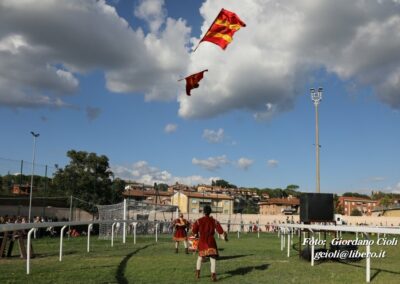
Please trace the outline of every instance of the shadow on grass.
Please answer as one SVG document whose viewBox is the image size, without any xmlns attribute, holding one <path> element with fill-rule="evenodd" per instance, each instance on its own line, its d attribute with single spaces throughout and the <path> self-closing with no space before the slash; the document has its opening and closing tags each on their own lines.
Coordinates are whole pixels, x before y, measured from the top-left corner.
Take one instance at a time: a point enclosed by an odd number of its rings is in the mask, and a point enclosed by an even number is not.
<svg viewBox="0 0 400 284">
<path fill-rule="evenodd" d="M 119 284 L 128 284 L 128 280 L 126 279 L 124 275 L 127 263 L 132 256 L 145 249 L 151 246 L 153 246 L 156 244 L 152 244 L 139 248 L 125 256 L 118 266 L 118 268 L 116 274 L 116 279 Z"/>
<path fill-rule="evenodd" d="M 228 276 L 222 277 L 220 277 L 220 280 L 229 278 L 234 276 L 241 275 L 245 275 L 253 271 L 254 270 L 266 270 L 271 265 L 269 264 L 264 264 L 257 266 L 253 266 L 241 267 L 237 268 L 237 269 L 224 272 L 224 274 L 228 274 Z"/>
<path fill-rule="evenodd" d="M 43 258 L 50 257 L 59 256 L 59 252 L 52 252 L 50 253 L 36 253 L 35 252 L 34 257 L 39 258 Z M 81 253 L 80 251 L 67 251 L 62 253 L 62 256 L 71 255 Z"/>
<path fill-rule="evenodd" d="M 372 274 L 370 279 L 371 281 L 375 278 L 382 272 L 386 272 L 388 273 L 400 275 L 400 272 L 396 271 L 394 271 L 383 269 L 375 268 L 371 267 L 371 270 L 375 270 L 376 271 L 373 275 Z M 342 264 L 349 265 L 351 266 L 360 268 L 365 269 L 365 266 L 363 265 L 356 265 L 356 264 L 343 261 L 337 261 Z"/>
<path fill-rule="evenodd" d="M 233 259 L 238 258 L 249 256 L 252 256 L 252 254 L 247 254 L 249 255 L 238 255 L 226 256 L 222 256 L 218 257 L 218 261 L 225 260 Z"/>
<path fill-rule="evenodd" d="M 365 269 L 365 266 L 363 265 L 358 265 L 353 262 L 348 261 L 336 260 L 330 260 L 326 259 L 324 262 L 324 260 L 316 261 L 315 260 L 314 265 L 320 265 L 328 261 L 332 261 L 346 265 L 347 265 L 359 268 Z M 375 278 L 382 272 L 386 272 L 388 273 L 400 275 L 400 272 L 383 269 L 375 268 L 371 267 L 371 270 L 375 270 L 376 271 L 375 273 L 371 275 L 370 281 L 371 281 Z M 299 243 L 294 243 L 292 246 L 293 249 L 297 251 L 299 251 L 300 247 Z M 354 261 L 360 261 L 361 259 L 362 258 L 358 259 L 354 259 Z M 308 260 L 309 262 L 311 261 L 309 260 Z"/>
</svg>

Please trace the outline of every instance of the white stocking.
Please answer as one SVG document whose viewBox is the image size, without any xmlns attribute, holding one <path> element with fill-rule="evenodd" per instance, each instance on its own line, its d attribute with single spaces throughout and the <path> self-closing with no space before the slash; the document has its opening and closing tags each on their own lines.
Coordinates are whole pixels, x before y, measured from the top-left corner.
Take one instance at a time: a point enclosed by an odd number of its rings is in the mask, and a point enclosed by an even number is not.
<svg viewBox="0 0 400 284">
<path fill-rule="evenodd" d="M 188 247 L 186 239 L 184 242 L 183 240 L 184 246 L 185 248 L 189 248 Z"/>
<path fill-rule="evenodd" d="M 211 271 L 211 273 L 216 273 L 216 259 L 212 257 L 210 257 Z"/>
<path fill-rule="evenodd" d="M 202 261 L 202 257 L 200 256 L 199 255 L 196 263 L 196 270 L 200 270 L 201 268 Z"/>
</svg>

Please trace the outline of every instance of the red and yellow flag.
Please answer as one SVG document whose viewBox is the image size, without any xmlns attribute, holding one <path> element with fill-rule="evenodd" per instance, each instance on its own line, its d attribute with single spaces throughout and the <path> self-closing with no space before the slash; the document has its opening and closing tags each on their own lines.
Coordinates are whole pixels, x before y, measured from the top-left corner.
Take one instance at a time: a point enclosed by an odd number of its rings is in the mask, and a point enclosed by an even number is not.
<svg viewBox="0 0 400 284">
<path fill-rule="evenodd" d="M 190 91 L 195 88 L 197 88 L 199 87 L 199 83 L 203 78 L 203 73 L 209 70 L 206 69 L 198 73 L 193 74 L 185 78 L 186 82 L 186 94 L 189 96 L 191 96 Z"/>
<path fill-rule="evenodd" d="M 200 43 L 204 41 L 208 41 L 213 43 L 219 46 L 223 49 L 226 49 L 227 45 L 231 42 L 234 34 L 237 31 L 242 27 L 247 25 L 234 13 L 224 9 L 221 10 L 217 17 L 205 35 L 201 40 Z"/>
</svg>

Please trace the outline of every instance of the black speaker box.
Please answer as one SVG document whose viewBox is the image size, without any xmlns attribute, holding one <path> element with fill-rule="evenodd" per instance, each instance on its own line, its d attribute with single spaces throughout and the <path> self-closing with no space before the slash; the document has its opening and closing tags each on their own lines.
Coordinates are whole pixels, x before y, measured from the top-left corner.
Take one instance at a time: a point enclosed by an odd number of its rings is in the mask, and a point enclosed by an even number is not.
<svg viewBox="0 0 400 284">
<path fill-rule="evenodd" d="M 315 222 L 334 222 L 334 207 L 333 194 L 323 193 L 302 193 L 300 197 L 300 222 L 306 223 Z"/>
</svg>

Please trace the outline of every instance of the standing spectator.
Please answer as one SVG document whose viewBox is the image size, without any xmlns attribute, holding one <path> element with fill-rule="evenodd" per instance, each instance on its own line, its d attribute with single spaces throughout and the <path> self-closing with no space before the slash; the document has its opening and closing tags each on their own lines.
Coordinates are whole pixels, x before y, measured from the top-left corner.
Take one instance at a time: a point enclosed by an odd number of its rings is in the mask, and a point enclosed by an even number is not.
<svg viewBox="0 0 400 284">
<path fill-rule="evenodd" d="M 40 230 L 38 229 L 39 230 L 35 230 L 33 231 L 34 237 L 34 239 L 39 238 L 41 234 Z M 40 216 L 36 216 L 34 219 L 34 223 L 41 223 Z"/>
<path fill-rule="evenodd" d="M 218 221 L 214 219 L 210 215 L 212 210 L 210 206 L 206 205 L 203 210 L 205 216 L 199 219 L 194 223 L 192 233 L 200 238 L 199 239 L 198 248 L 199 254 L 196 265 L 196 278 L 200 278 L 201 265 L 203 258 L 208 257 L 210 258 L 211 270 L 211 278 L 213 282 L 217 281 L 216 272 L 216 259 L 218 256 L 218 250 L 215 238 L 214 237 L 215 231 L 220 234 L 223 234 L 226 242 L 227 240 L 227 233 L 223 231 L 223 229 Z"/>
</svg>

